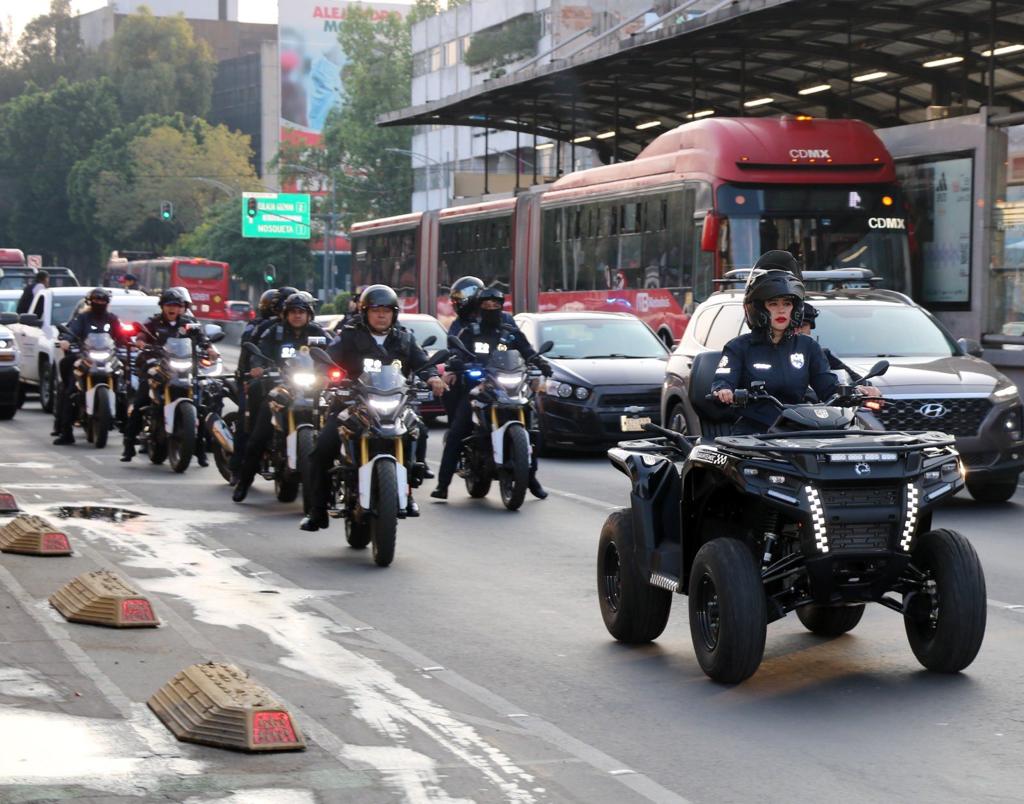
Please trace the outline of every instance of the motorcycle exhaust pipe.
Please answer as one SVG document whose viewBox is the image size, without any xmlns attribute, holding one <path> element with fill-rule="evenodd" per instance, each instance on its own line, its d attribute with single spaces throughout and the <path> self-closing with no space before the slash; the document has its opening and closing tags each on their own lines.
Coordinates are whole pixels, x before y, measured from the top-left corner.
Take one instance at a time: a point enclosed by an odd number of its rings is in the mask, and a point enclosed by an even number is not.
<svg viewBox="0 0 1024 804">
<path fill-rule="evenodd" d="M 207 416 L 206 423 L 207 429 L 210 434 L 219 444 L 226 454 L 233 454 L 234 449 L 233 436 L 223 419 L 215 413 L 211 413 Z"/>
</svg>

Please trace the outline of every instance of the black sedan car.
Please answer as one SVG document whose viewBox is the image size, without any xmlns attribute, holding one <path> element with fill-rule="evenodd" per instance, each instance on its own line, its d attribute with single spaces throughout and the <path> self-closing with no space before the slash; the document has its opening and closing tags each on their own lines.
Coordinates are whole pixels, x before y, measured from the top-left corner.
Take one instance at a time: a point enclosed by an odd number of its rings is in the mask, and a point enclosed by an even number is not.
<svg viewBox="0 0 1024 804">
<path fill-rule="evenodd" d="M 536 398 L 542 447 L 569 447 L 579 449 L 603 449 L 623 439 L 634 438 L 644 422 L 660 423 L 659 401 L 668 353 L 667 348 L 643 322 L 628 313 L 581 312 L 549 312 L 516 314 L 516 322 L 534 347 L 550 340 L 555 346 L 546 356 L 553 368 L 553 376 L 547 380 Z"/>
<path fill-rule="evenodd" d="M 982 347 L 975 341 L 956 339 L 927 311 L 900 293 L 879 289 L 812 292 L 807 298 L 820 312 L 812 335 L 854 372 L 862 375 L 880 358 L 891 364 L 885 375 L 872 381 L 883 393 L 884 401 L 868 405 L 858 413 L 862 424 L 873 429 L 942 431 L 954 436 L 965 467 L 967 489 L 975 499 L 992 502 L 1008 500 L 1015 493 L 1024 462 L 1024 410 L 1016 385 L 980 357 Z M 745 331 L 741 291 L 732 290 L 714 293 L 698 307 L 669 361 L 660 405 L 668 428 L 699 435 L 699 420 L 688 399 L 690 371 L 695 356 L 702 351 L 719 352 L 730 339 Z"/>
</svg>

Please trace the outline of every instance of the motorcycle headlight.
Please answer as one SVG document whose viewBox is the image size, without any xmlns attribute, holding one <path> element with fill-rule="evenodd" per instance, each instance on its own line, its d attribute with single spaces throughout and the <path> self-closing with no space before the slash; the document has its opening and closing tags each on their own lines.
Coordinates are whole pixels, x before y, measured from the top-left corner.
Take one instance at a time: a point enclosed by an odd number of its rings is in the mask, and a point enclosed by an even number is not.
<svg viewBox="0 0 1024 804">
<path fill-rule="evenodd" d="M 496 379 L 500 385 L 507 389 L 514 389 L 522 382 L 523 378 L 521 374 L 517 373 L 503 373 L 497 375 Z"/>
<path fill-rule="evenodd" d="M 177 371 L 186 371 L 192 368 L 192 360 L 176 359 L 171 359 L 169 362 L 171 368 Z"/>
<path fill-rule="evenodd" d="M 105 361 L 110 359 L 111 355 L 110 351 L 90 351 L 88 354 L 89 359 L 96 361 Z"/>
<path fill-rule="evenodd" d="M 301 373 L 296 373 L 291 376 L 292 381 L 298 386 L 302 388 L 308 388 L 312 386 L 316 383 L 317 378 L 315 374 L 306 372 L 299 372 Z"/>
<path fill-rule="evenodd" d="M 401 399 L 390 399 L 370 398 L 369 403 L 375 410 L 386 414 L 394 412 L 400 404 Z"/>
</svg>

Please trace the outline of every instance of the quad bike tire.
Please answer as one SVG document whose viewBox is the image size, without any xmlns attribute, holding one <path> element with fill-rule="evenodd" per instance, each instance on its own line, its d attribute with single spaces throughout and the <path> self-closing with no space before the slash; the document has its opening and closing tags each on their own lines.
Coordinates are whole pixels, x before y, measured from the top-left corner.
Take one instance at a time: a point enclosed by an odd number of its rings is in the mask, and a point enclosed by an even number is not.
<svg viewBox="0 0 1024 804">
<path fill-rule="evenodd" d="M 705 543 L 696 554 L 691 571 L 689 585 L 689 617 L 692 642 L 701 669 L 712 679 L 721 683 L 738 683 L 750 677 L 758 668 L 763 657 L 767 627 L 767 607 L 759 570 L 750 549 L 738 539 L 723 536 Z"/>
<path fill-rule="evenodd" d="M 181 402 L 175 412 L 174 429 L 168 439 L 168 453 L 169 463 L 173 471 L 177 473 L 184 473 L 187 469 L 195 451 L 197 435 L 197 415 L 196 408 L 189 402 Z"/>
<path fill-rule="evenodd" d="M 969 479 L 966 482 L 967 490 L 974 499 L 980 502 L 1001 503 L 1009 501 L 1017 491 L 1018 475 L 1013 475 L 1005 478 L 999 477 L 990 479 L 973 481 Z"/>
<path fill-rule="evenodd" d="M 657 638 L 665 629 L 671 609 L 672 595 L 670 591 L 650 585 L 638 567 L 635 556 L 635 543 L 630 509 L 619 509 L 609 515 L 602 528 L 599 542 L 597 566 L 597 582 L 600 610 L 606 629 L 618 641 L 630 644 L 647 643 Z"/>
<path fill-rule="evenodd" d="M 110 400 L 110 390 L 105 387 L 100 387 L 95 390 L 94 401 L 94 414 L 90 422 L 91 440 L 96 449 L 104 449 L 107 443 L 112 423 Z"/>
<path fill-rule="evenodd" d="M 392 563 L 395 553 L 398 517 L 398 499 L 396 464 L 389 460 L 378 460 L 373 466 L 373 482 L 372 511 L 369 520 L 373 559 L 377 566 L 386 567 Z"/>
<path fill-rule="evenodd" d="M 807 604 L 795 610 L 801 623 L 810 631 L 818 635 L 831 637 L 839 636 L 852 630 L 862 618 L 865 608 L 863 604 L 848 606 L 835 606 L 811 604 Z"/>
<path fill-rule="evenodd" d="M 510 469 L 499 469 L 499 488 L 503 504 L 510 511 L 518 510 L 524 501 L 529 481 L 530 460 L 529 449 L 529 436 L 522 426 L 513 426 L 506 431 L 506 464 L 511 464 Z"/>
<path fill-rule="evenodd" d="M 929 671 L 955 674 L 970 665 L 979 651 L 984 638 L 987 616 L 986 584 L 982 567 L 976 552 L 967 538 L 953 529 L 935 529 L 918 537 L 912 551 L 912 564 L 927 576 L 932 589 L 915 593 L 921 603 L 909 596 L 905 600 L 904 624 L 910 646 L 919 662 Z"/>
</svg>

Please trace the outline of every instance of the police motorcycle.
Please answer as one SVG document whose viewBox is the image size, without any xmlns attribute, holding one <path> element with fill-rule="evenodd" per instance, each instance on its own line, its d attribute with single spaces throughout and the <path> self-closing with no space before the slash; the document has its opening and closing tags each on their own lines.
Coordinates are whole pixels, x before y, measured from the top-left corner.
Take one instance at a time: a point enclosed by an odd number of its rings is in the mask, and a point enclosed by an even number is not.
<svg viewBox="0 0 1024 804">
<path fill-rule="evenodd" d="M 230 482 L 232 473 L 229 465 L 234 449 L 234 436 L 238 423 L 238 386 L 234 377 L 224 376 L 223 359 L 219 356 L 214 360 L 201 358 L 199 368 L 199 380 L 202 391 L 203 407 L 198 411 L 218 471 L 226 482 Z M 225 402 L 230 402 L 233 407 L 229 411 L 224 410 Z"/>
<path fill-rule="evenodd" d="M 81 340 L 64 324 L 58 324 L 58 332 L 71 343 L 71 349 L 79 355 L 74 364 L 73 408 L 76 412 L 75 418 L 80 421 L 89 442 L 99 450 L 106 446 L 110 430 L 114 427 L 118 417 L 118 399 L 124 396 L 123 382 L 124 368 L 116 343 L 109 330 L 109 324 L 101 331 L 91 331 Z"/>
<path fill-rule="evenodd" d="M 181 326 L 178 337 L 169 337 L 158 349 L 157 357 L 151 358 L 146 374 L 149 390 L 150 403 L 144 413 L 142 430 L 139 435 L 139 450 L 146 452 L 152 464 L 160 464 L 167 460 L 173 471 L 180 474 L 186 471 L 196 450 L 197 440 L 202 437 L 199 427 L 199 412 L 204 409 L 206 385 L 201 381 L 205 372 L 216 371 L 217 362 L 200 353 L 196 340 L 203 333 L 212 344 L 224 339 L 223 329 L 216 325 L 203 325 L 193 322 Z"/>
<path fill-rule="evenodd" d="M 319 425 L 318 408 L 323 379 L 317 372 L 309 348 L 326 345 L 326 337 L 307 337 L 307 344 L 298 348 L 289 347 L 281 353 L 285 364 L 283 369 L 276 368 L 255 343 L 247 342 L 243 346 L 259 364 L 267 364 L 262 378 L 273 386 L 266 396 L 272 412 L 273 436 L 261 460 L 259 473 L 265 480 L 273 480 L 276 498 L 282 502 L 293 502 L 302 487 L 304 508 L 308 510 L 310 482 L 303 482 L 303 475 L 308 469 Z"/>
<path fill-rule="evenodd" d="M 432 398 L 431 392 L 419 378 L 411 382 L 404 376 L 400 363 L 383 363 L 378 360 L 366 359 L 359 377 L 351 380 L 324 350 L 313 349 L 314 358 L 328 366 L 331 385 L 324 394 L 325 409 L 342 407 L 339 419 L 341 450 L 330 472 L 328 483 L 328 515 L 345 520 L 346 541 L 357 550 L 372 544 L 373 561 L 379 566 L 388 567 L 394 559 L 398 520 L 406 517 L 409 486 L 418 487 L 423 481 L 423 464 L 416 464 L 410 478 L 405 451 L 417 440 L 422 422 L 417 405 Z M 442 349 L 432 355 L 424 365 L 416 369 L 413 374 L 444 362 L 450 354 Z M 435 342 L 432 335 L 423 344 L 424 348 Z"/>
<path fill-rule="evenodd" d="M 721 353 L 698 354 L 691 376 L 690 399 L 701 418 L 704 437 L 689 437 L 648 423 L 643 429 L 657 437 L 621 443 L 608 452 L 612 465 L 631 479 L 630 506 L 611 513 L 602 529 L 598 546 L 597 581 L 601 613 L 609 634 L 627 644 L 656 640 L 667 624 L 673 593 L 687 595 L 692 643 L 700 667 L 713 681 L 740 683 L 756 671 L 763 657 L 768 624 L 795 610 L 802 624 L 815 635 L 838 636 L 856 627 L 869 601 L 901 613 L 911 650 L 925 669 L 952 674 L 969 666 L 982 646 L 986 620 L 985 578 L 978 556 L 969 541 L 957 531 L 932 528 L 932 510 L 964 488 L 963 468 L 952 436 L 935 432 L 888 432 L 855 428 L 855 410 L 867 400 L 847 385 L 823 404 L 784 405 L 758 387 L 736 392 L 734 405 L 767 398 L 778 406 L 779 418 L 766 434 L 728 436 L 731 410 L 707 396 Z M 882 360 L 863 379 L 881 375 L 889 366 Z"/>
<path fill-rule="evenodd" d="M 465 438 L 456 474 L 464 479 L 468 494 L 474 498 L 483 498 L 489 493 L 493 480 L 497 479 L 503 505 L 510 511 L 516 511 L 522 504 L 528 489 L 533 448 L 529 433 L 533 387 L 542 375 L 539 368 L 526 362 L 520 353 L 501 340 L 491 352 L 487 343 L 478 343 L 476 352 L 471 352 L 458 338 L 449 337 L 448 344 L 452 351 L 457 351 L 464 362 L 461 371 L 464 381 L 473 386 L 469 392 L 474 421 L 473 431 Z M 551 350 L 554 342 L 546 341 L 537 352 L 538 356 Z"/>
</svg>

